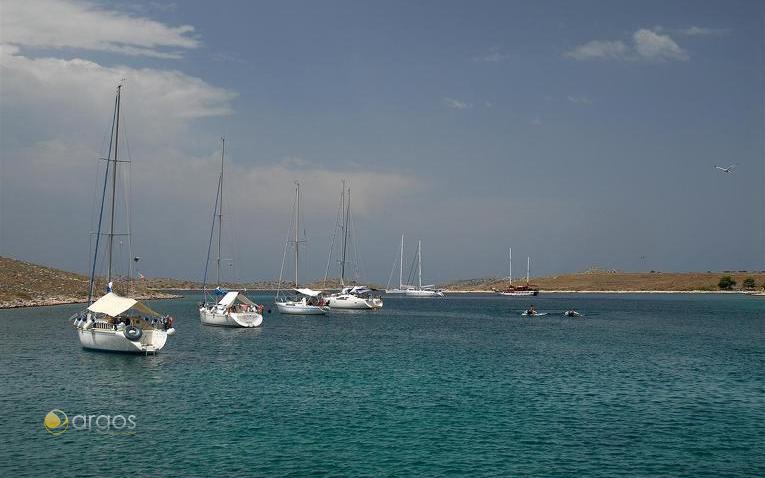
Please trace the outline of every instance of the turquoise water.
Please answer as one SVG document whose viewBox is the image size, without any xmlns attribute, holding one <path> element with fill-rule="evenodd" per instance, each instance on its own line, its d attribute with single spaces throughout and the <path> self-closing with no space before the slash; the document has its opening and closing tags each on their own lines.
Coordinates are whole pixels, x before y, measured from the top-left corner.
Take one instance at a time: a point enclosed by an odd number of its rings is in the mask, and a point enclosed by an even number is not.
<svg viewBox="0 0 765 478">
<path fill-rule="evenodd" d="M 66 318 L 81 305 L 0 311 L 0 401 L 4 426 L 0 447 L 0 471 L 3 476 L 83 476 L 384 475 L 697 476 L 765 476 L 765 302 L 762 298 L 702 295 L 555 295 L 529 299 L 465 296 L 431 299 L 386 298 L 385 309 L 374 313 L 334 312 L 329 317 L 285 317 L 273 312 L 259 330 L 200 327 L 195 307 L 198 297 L 152 303 L 155 308 L 175 316 L 178 333 L 160 355 L 147 357 L 84 352 Z M 69 414 L 136 415 L 134 434 L 70 429 L 58 437 L 47 434 L 41 423 L 50 409 L 60 409 Z M 532 301 L 540 311 L 557 312 L 544 318 L 528 319 L 517 316 Z M 558 313 L 572 306 L 589 315 L 585 320 L 563 319 Z"/>
</svg>

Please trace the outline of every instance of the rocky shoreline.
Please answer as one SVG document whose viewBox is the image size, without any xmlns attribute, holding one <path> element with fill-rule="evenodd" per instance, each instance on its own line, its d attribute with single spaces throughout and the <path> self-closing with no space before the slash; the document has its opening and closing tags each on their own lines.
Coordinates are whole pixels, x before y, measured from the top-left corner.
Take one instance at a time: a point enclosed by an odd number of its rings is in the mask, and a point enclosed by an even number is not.
<svg viewBox="0 0 765 478">
<path fill-rule="evenodd" d="M 50 296 L 52 297 L 42 297 L 26 299 L 17 298 L 12 300 L 0 301 L 0 309 L 7 309 L 33 307 L 39 307 L 63 305 L 69 304 L 86 303 L 88 299 L 85 297 Z M 156 293 L 142 294 L 132 297 L 135 299 L 143 301 L 148 300 L 178 299 L 183 297 L 182 295 L 159 292 Z"/>
</svg>

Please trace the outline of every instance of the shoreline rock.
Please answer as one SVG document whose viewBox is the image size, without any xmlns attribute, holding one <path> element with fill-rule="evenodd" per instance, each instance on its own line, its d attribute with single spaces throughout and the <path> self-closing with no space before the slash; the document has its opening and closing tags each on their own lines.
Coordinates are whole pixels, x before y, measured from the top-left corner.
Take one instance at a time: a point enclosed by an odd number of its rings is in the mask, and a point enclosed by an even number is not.
<svg viewBox="0 0 765 478">
<path fill-rule="evenodd" d="M 12 300 L 0 302 L 0 309 L 28 308 L 29 307 L 44 307 L 62 305 L 87 303 L 87 297 L 53 297 L 42 298 L 22 299 L 19 298 Z M 134 297 L 137 300 L 145 301 L 146 300 L 166 300 L 183 298 L 183 295 L 163 293 L 157 293 L 153 294 L 141 294 Z"/>
</svg>

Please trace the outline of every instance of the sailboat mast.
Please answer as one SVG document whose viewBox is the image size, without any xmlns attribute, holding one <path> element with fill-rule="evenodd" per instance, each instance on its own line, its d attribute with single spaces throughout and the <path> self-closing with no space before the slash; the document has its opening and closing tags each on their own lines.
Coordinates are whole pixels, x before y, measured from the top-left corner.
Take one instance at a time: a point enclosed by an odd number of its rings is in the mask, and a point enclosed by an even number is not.
<svg viewBox="0 0 765 478">
<path fill-rule="evenodd" d="M 422 287 L 422 279 L 421 258 L 421 241 L 418 241 L 418 286 L 420 290 Z"/>
<path fill-rule="evenodd" d="M 512 248 L 509 248 L 509 285 L 512 285 Z"/>
<path fill-rule="evenodd" d="M 400 268 L 399 289 L 400 291 L 403 287 L 403 264 L 404 242 L 404 236 L 403 233 L 401 237 L 400 256 Z"/>
<path fill-rule="evenodd" d="M 296 180 L 296 197 L 295 220 L 295 288 L 298 288 L 299 266 L 299 225 L 300 203 L 300 184 Z"/>
<path fill-rule="evenodd" d="M 106 195 L 106 190 L 109 177 L 109 165 L 112 148 L 117 109 L 117 103 L 119 99 L 119 95 L 115 95 L 115 106 L 113 112 L 113 118 L 110 136 L 109 151 L 108 153 L 109 157 L 105 158 L 107 166 L 105 172 L 99 213 L 94 252 L 94 255 L 91 266 L 91 272 L 89 281 L 88 298 L 88 304 L 91 304 L 93 296 L 95 283 L 95 273 L 99 249 L 99 245 L 101 236 L 101 229 L 103 217 L 103 212 Z"/>
<path fill-rule="evenodd" d="M 527 257 L 527 267 L 526 282 L 527 286 L 529 284 L 530 276 L 530 257 Z"/>
<path fill-rule="evenodd" d="M 120 107 L 122 85 L 118 85 L 117 90 L 116 119 L 114 153 L 112 176 L 112 187 L 110 220 L 109 240 L 108 257 L 108 262 L 107 283 L 111 282 L 112 278 L 112 260 L 114 233 L 115 209 L 116 179 L 118 143 L 119 133 Z"/>
<path fill-rule="evenodd" d="M 221 170 L 219 182 L 219 195 L 218 227 L 217 261 L 217 267 L 216 276 L 217 286 L 220 287 L 221 263 L 222 222 L 223 198 L 223 185 L 224 165 L 225 143 L 225 138 L 221 136 L 222 143 L 221 166 Z"/>
<path fill-rule="evenodd" d="M 345 202 L 345 225 L 343 231 L 343 262 L 342 273 L 340 277 L 341 282 L 345 285 L 345 263 L 347 255 L 348 247 L 348 238 L 351 232 L 350 228 L 351 224 L 351 188 L 348 188 L 348 198 Z"/>
<path fill-rule="evenodd" d="M 341 286 L 344 286 L 344 278 L 345 268 L 347 237 L 346 233 L 347 229 L 346 202 L 346 193 L 345 180 L 342 180 L 341 205 L 341 211 L 342 217 L 341 228 L 343 236 L 342 241 L 342 247 L 340 263 L 341 272 L 340 276 L 340 280 Z"/>
</svg>

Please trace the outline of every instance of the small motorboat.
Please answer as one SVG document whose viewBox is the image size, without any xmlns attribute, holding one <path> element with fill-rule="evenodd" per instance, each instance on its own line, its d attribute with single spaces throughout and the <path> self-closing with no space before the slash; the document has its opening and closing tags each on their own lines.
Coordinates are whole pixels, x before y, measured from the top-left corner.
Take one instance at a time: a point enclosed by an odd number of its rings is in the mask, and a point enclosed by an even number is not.
<svg viewBox="0 0 765 478">
<path fill-rule="evenodd" d="M 575 310 L 571 309 L 572 310 L 566 310 L 563 315 L 566 317 L 575 318 L 581 318 L 584 316 L 583 315 Z"/>
</svg>

